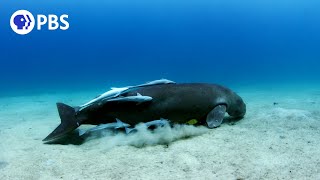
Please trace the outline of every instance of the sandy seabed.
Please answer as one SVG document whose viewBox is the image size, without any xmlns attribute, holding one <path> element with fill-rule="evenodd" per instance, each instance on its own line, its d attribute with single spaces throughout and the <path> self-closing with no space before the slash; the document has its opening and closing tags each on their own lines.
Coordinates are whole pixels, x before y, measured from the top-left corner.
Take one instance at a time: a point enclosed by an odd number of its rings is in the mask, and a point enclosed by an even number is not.
<svg viewBox="0 0 320 180">
<path fill-rule="evenodd" d="M 11 179 L 95 179 L 320 179 L 320 88 L 309 86 L 289 86 L 291 87 L 267 88 L 243 88 L 235 89 L 238 94 L 243 97 L 247 105 L 247 113 L 244 119 L 237 122 L 227 121 L 218 128 L 210 130 L 203 127 L 197 127 L 183 126 L 170 129 L 163 129 L 158 132 L 144 132 L 128 136 L 121 133 L 117 134 L 109 134 L 88 140 L 80 145 L 55 145 L 43 144 L 42 139 L 48 135 L 60 122 L 55 105 L 58 100 L 71 105 L 78 105 L 95 96 L 97 92 L 60 93 L 42 94 L 29 96 L 5 97 L 0 98 L 0 180 Z"/>
</svg>

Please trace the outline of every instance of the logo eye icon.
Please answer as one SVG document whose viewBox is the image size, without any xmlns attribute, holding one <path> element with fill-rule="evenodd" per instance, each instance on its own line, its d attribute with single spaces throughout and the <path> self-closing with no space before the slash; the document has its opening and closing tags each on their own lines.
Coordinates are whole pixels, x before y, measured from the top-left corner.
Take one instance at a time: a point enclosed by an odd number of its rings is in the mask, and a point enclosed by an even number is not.
<svg viewBox="0 0 320 180">
<path fill-rule="evenodd" d="M 29 15 L 22 15 L 18 14 L 20 15 L 15 16 L 14 20 L 14 24 L 18 27 L 16 28 L 20 30 L 26 28 L 24 29 L 28 29 L 28 26 L 29 28 L 32 21 L 29 16 Z M 26 18 L 24 17 L 26 16 Z"/>
<path fill-rule="evenodd" d="M 18 10 L 12 15 L 10 21 L 10 25 L 13 31 L 17 33 L 22 35 L 27 34 L 32 31 L 33 27 L 34 29 L 35 21 L 33 16 L 29 11 L 23 10 Z"/>
</svg>

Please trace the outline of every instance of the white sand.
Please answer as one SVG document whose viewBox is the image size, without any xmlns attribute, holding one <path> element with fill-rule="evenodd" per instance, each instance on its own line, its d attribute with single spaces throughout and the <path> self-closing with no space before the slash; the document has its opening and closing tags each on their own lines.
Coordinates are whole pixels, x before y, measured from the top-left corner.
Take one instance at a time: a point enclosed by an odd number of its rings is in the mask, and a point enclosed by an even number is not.
<svg viewBox="0 0 320 180">
<path fill-rule="evenodd" d="M 71 105 L 77 105 L 95 96 L 97 92 L 89 92 L 57 94 L 43 94 L 35 96 L 15 97 L 0 97 L 0 179 L 120 179 L 320 179 L 320 90 L 316 88 L 306 87 L 298 89 L 296 87 L 276 88 L 268 88 L 245 88 L 236 90 L 244 99 L 247 104 L 247 114 L 245 118 L 236 123 L 227 122 L 217 129 L 209 130 L 202 128 L 183 127 L 184 131 L 178 129 L 164 130 L 155 134 L 148 132 L 128 137 L 121 134 L 102 137 L 89 140 L 81 145 L 51 145 L 43 144 L 41 140 L 49 134 L 60 122 L 54 102 L 61 101 Z M 159 144 L 136 147 L 141 142 L 153 144 L 175 140 L 168 145 Z M 189 138 L 182 138 L 184 135 L 196 135 Z M 274 101 L 280 104 L 273 105 Z"/>
</svg>

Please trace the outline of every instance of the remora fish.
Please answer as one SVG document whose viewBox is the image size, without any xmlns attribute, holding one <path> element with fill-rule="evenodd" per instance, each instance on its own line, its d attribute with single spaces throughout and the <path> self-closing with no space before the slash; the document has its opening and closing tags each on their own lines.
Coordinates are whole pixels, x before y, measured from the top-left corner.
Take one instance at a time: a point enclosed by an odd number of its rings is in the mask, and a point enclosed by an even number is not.
<svg viewBox="0 0 320 180">
<path fill-rule="evenodd" d="M 111 129 L 126 128 L 130 127 L 130 125 L 125 123 L 124 123 L 118 119 L 115 120 L 118 122 L 103 124 L 101 124 L 95 127 L 91 128 L 87 130 L 80 130 L 79 132 L 79 136 L 81 136 L 88 133 L 102 130 L 107 129 Z"/>
</svg>

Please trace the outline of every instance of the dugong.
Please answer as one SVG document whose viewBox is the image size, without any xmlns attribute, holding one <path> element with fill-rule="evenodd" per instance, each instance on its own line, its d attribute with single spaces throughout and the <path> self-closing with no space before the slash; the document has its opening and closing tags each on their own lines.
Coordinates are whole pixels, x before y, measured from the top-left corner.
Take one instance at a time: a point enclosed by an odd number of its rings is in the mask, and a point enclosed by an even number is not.
<svg viewBox="0 0 320 180">
<path fill-rule="evenodd" d="M 167 119 L 174 123 L 185 123 L 192 119 L 197 119 L 200 123 L 205 125 L 209 128 L 214 128 L 219 126 L 222 122 L 226 112 L 231 116 L 237 118 L 242 118 L 246 112 L 246 106 L 241 97 L 228 88 L 216 84 L 196 83 L 177 83 L 167 80 L 158 80 L 136 86 L 130 86 L 123 88 L 112 88 L 111 90 L 80 106 L 72 107 L 62 103 L 57 103 L 57 107 L 61 121 L 61 124 L 42 141 L 47 141 L 45 142 L 58 140 L 77 128 L 82 124 L 91 124 L 95 125 L 116 122 L 118 119 L 127 124 L 134 125 L 143 122 L 147 122 L 159 119 Z"/>
</svg>

